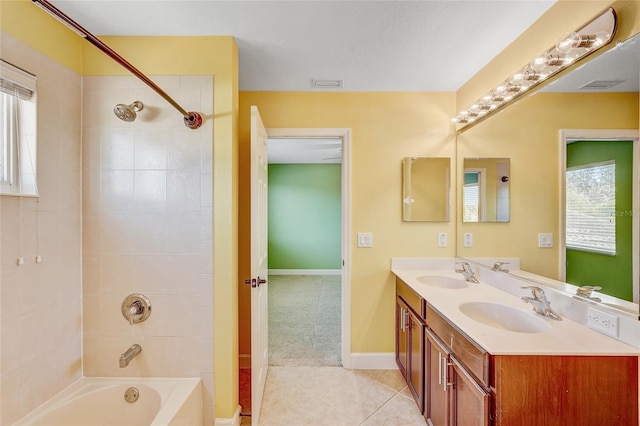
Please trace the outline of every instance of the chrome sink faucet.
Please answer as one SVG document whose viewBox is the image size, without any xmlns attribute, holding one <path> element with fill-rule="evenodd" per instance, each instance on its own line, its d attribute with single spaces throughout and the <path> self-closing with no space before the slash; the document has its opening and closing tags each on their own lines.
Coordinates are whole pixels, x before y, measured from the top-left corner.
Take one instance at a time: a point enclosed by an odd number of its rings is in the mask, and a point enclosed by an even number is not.
<svg viewBox="0 0 640 426">
<path fill-rule="evenodd" d="M 592 292 L 594 291 L 598 291 L 602 289 L 600 286 L 580 286 L 576 291 L 576 296 L 590 300 L 596 302 L 601 302 L 601 298 L 597 297 L 592 297 Z"/>
<path fill-rule="evenodd" d="M 531 290 L 532 297 L 525 296 L 521 297 L 524 302 L 531 303 L 535 312 L 546 317 L 556 320 L 561 321 L 562 319 L 559 314 L 558 314 L 550 307 L 550 303 L 546 297 L 544 291 L 540 288 L 536 286 L 524 286 L 523 289 Z"/>
<path fill-rule="evenodd" d="M 127 367 L 131 360 L 141 353 L 142 347 L 138 344 L 134 344 L 128 348 L 126 352 L 121 355 L 119 359 L 119 368 L 123 368 Z"/>
<path fill-rule="evenodd" d="M 508 272 L 509 272 L 509 269 L 505 267 L 507 266 L 505 265 L 509 265 L 509 262 L 495 262 L 492 268 L 493 271 Z"/>
<path fill-rule="evenodd" d="M 463 274 L 465 281 L 473 283 L 477 283 L 479 282 L 475 276 L 473 271 L 469 263 L 465 262 L 460 262 L 462 263 L 456 264 L 460 266 L 460 268 L 455 268 L 455 272 Z"/>
</svg>

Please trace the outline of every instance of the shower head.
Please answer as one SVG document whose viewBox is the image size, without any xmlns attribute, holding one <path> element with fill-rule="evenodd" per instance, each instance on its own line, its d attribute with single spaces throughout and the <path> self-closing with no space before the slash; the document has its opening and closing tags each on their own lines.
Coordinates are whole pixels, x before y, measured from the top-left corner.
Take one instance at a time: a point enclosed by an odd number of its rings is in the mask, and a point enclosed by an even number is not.
<svg viewBox="0 0 640 426">
<path fill-rule="evenodd" d="M 137 114 L 135 114 L 143 109 L 143 103 L 139 101 L 135 101 L 129 105 L 121 104 L 116 105 L 113 110 L 115 115 L 120 119 L 127 122 L 133 122 L 136 118 Z"/>
</svg>

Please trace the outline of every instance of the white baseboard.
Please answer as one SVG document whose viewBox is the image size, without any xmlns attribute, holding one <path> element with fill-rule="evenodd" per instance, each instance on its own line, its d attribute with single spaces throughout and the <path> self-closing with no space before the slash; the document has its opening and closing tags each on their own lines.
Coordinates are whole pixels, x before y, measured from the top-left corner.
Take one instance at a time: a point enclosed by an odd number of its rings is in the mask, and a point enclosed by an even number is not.
<svg viewBox="0 0 640 426">
<path fill-rule="evenodd" d="M 353 369 L 378 369 L 389 370 L 398 368 L 395 359 L 395 353 L 351 353 L 350 368 Z"/>
<path fill-rule="evenodd" d="M 343 270 L 339 269 L 269 269 L 268 272 L 269 275 L 341 275 Z"/>
<path fill-rule="evenodd" d="M 238 406 L 232 418 L 216 418 L 215 421 L 214 425 L 216 426 L 221 425 L 229 425 L 238 426 L 241 424 L 240 411 L 241 406 Z"/>
<path fill-rule="evenodd" d="M 251 354 L 240 354 L 239 357 L 239 368 L 242 369 L 250 369 L 251 367 Z"/>
</svg>

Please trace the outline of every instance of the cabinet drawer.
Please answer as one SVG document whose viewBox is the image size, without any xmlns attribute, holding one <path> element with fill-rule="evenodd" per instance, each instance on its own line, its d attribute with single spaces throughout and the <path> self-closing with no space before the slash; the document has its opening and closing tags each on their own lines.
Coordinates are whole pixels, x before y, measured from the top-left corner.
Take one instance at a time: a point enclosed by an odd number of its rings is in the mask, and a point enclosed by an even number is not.
<svg viewBox="0 0 640 426">
<path fill-rule="evenodd" d="M 396 277 L 396 291 L 397 295 L 401 297 L 405 302 L 422 320 L 426 320 L 426 314 L 425 309 L 426 302 L 413 290 L 404 282 L 399 278 Z"/>
<path fill-rule="evenodd" d="M 434 309 L 431 305 L 427 304 L 426 309 L 427 316 L 426 321 L 428 326 L 440 339 L 444 344 L 448 345 L 454 355 L 465 367 L 465 368 L 487 387 L 489 387 L 490 374 L 490 354 L 478 345 L 445 319 L 438 311 Z"/>
</svg>

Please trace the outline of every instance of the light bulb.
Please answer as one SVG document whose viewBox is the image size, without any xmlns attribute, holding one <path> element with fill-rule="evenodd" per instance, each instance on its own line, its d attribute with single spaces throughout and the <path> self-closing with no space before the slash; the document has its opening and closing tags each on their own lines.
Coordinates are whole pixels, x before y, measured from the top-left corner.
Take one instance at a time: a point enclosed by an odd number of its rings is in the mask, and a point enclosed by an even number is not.
<svg viewBox="0 0 640 426">
<path fill-rule="evenodd" d="M 534 70 L 539 71 L 543 70 L 546 66 L 546 59 L 548 55 L 548 53 L 546 52 L 534 58 L 530 63 L 530 67 Z"/>
<path fill-rule="evenodd" d="M 563 53 L 569 53 L 572 49 L 576 48 L 580 41 L 580 37 L 581 37 L 578 33 L 574 32 L 570 32 L 561 39 L 556 43 L 556 50 Z"/>
</svg>

